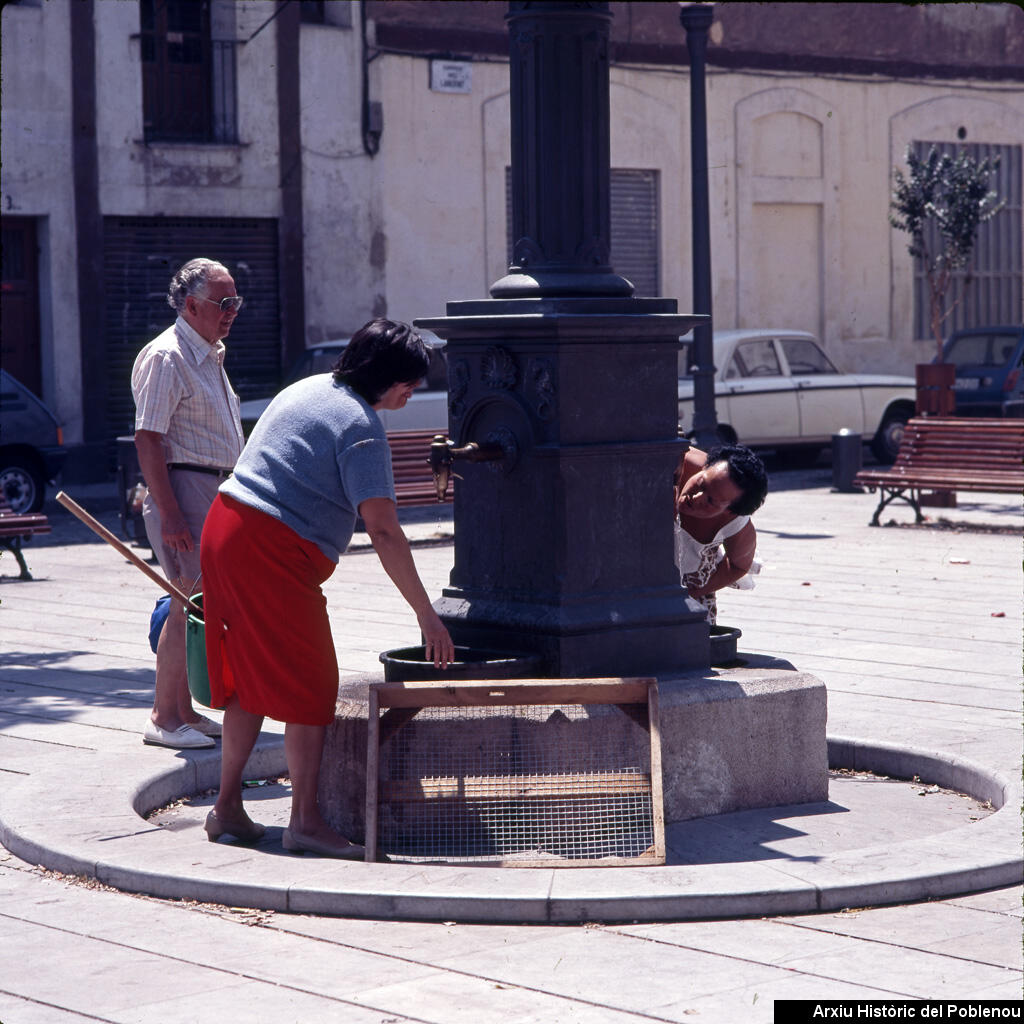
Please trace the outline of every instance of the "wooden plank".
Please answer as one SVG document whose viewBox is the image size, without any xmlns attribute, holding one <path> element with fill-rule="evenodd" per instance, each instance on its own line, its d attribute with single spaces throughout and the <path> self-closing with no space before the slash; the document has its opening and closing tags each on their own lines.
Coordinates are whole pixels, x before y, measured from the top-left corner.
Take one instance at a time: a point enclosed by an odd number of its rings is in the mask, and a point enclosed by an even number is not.
<svg viewBox="0 0 1024 1024">
<path fill-rule="evenodd" d="M 458 858 L 424 857 L 396 855 L 391 858 L 395 863 L 414 864 L 453 864 L 468 863 L 474 866 L 513 868 L 600 868 L 657 866 L 665 862 L 656 858 L 653 845 L 642 853 L 634 857 L 613 856 L 601 857 L 562 858 L 554 855 L 547 857 L 538 857 L 528 854 L 507 856 L 500 859 L 480 858 Z"/>
<path fill-rule="evenodd" d="M 651 799 L 654 835 L 653 854 L 655 863 L 664 864 L 666 859 L 664 807 L 659 694 L 656 680 L 652 680 L 648 687 L 648 713 L 650 737 L 650 771 Z"/>
<path fill-rule="evenodd" d="M 570 799 L 577 800 L 616 797 L 645 796 L 651 792 L 651 777 L 644 772 L 607 772 L 534 775 L 472 776 L 443 777 L 384 781 L 379 784 L 379 796 L 386 803 L 426 803 L 436 801 L 507 801 L 545 799 Z"/>
<path fill-rule="evenodd" d="M 600 858 L 573 858 L 529 859 L 506 858 L 498 862 L 498 866 L 505 867 L 538 868 L 628 867 L 647 866 L 657 866 L 664 863 L 664 856 L 659 860 L 653 846 L 634 857 L 611 856 Z"/>
<path fill-rule="evenodd" d="M 998 493 L 1015 493 L 1024 487 L 1024 475 L 1010 478 L 989 478 L 982 480 L 959 479 L 955 476 L 930 473 L 920 473 L 915 475 L 897 476 L 883 476 L 879 475 L 867 476 L 855 479 L 856 483 L 897 488 L 930 488 Z"/>
<path fill-rule="evenodd" d="M 441 681 L 423 681 L 399 683 L 372 683 L 369 690 L 376 693 L 382 707 L 518 706 L 526 705 L 577 704 L 622 704 L 646 702 L 649 678 L 609 678 L 556 680 L 549 679 L 460 681 L 454 684 Z"/>
<path fill-rule="evenodd" d="M 912 482 L 918 479 L 930 479 L 952 484 L 962 482 L 963 486 L 973 486 L 980 487 L 989 482 L 997 486 L 1010 486 L 1024 480 L 1024 471 L 1012 473 L 1004 472 L 993 472 L 990 476 L 976 477 L 944 471 L 940 471 L 925 467 L 914 473 L 909 472 L 883 473 L 868 473 L 861 476 L 862 480 L 875 479 L 885 482 L 890 481 L 896 483 Z"/>
<path fill-rule="evenodd" d="M 365 861 L 371 863 L 377 861 L 378 833 L 379 763 L 379 706 L 377 696 L 371 686 L 368 699 L 368 721 L 367 746 L 365 824 Z"/>
<path fill-rule="evenodd" d="M 22 538 L 27 539 L 32 536 L 48 534 L 52 531 L 48 518 L 45 514 L 36 512 L 16 513 L 12 510 L 4 494 L 0 490 L 0 537 L 9 538 Z"/>
</svg>

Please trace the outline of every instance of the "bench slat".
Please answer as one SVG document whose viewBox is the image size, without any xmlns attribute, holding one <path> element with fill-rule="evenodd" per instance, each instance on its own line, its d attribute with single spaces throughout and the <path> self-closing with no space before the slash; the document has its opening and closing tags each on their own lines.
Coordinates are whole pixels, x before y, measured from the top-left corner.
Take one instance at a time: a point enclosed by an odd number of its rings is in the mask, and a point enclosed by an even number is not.
<svg viewBox="0 0 1024 1024">
<path fill-rule="evenodd" d="M 46 515 L 42 513 L 14 513 L 4 495 L 0 492 L 0 546 L 5 547 L 13 553 L 20 568 L 19 580 L 33 580 L 21 549 L 23 544 L 34 536 L 49 534 L 52 529 Z"/>
</svg>

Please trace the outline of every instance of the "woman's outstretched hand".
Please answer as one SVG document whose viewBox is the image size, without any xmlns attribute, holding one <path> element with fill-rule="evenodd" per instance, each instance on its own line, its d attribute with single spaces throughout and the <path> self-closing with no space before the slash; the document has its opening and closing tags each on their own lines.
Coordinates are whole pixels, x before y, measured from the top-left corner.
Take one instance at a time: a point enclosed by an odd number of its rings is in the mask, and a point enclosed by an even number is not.
<svg viewBox="0 0 1024 1024">
<path fill-rule="evenodd" d="M 446 669 L 455 659 L 453 642 L 446 628 L 437 614 L 431 609 L 419 617 L 419 624 L 424 638 L 425 654 L 426 660 L 432 661 L 436 668 Z"/>
</svg>

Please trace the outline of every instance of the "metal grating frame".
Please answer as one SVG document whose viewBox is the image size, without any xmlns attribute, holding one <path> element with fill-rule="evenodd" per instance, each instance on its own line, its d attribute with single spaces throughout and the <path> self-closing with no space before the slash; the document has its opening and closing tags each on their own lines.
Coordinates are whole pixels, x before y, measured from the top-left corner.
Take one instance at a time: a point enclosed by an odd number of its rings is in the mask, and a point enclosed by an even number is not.
<svg viewBox="0 0 1024 1024">
<path fill-rule="evenodd" d="M 656 680 L 650 679 L 585 679 L 461 682 L 376 683 L 370 686 L 366 810 L 366 859 L 417 862 L 473 863 L 520 867 L 656 865 L 665 861 L 660 742 Z M 632 720 L 608 723 L 622 712 Z"/>
</svg>

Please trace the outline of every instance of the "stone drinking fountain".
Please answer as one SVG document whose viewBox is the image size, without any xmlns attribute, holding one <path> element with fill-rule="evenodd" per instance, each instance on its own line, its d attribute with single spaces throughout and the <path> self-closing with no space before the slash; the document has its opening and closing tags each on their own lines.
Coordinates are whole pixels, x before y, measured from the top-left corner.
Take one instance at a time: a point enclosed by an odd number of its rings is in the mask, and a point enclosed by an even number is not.
<svg viewBox="0 0 1024 1024">
<path fill-rule="evenodd" d="M 430 448 L 439 493 L 454 473 L 454 566 L 436 608 L 471 665 L 462 678 L 487 678 L 487 663 L 522 658 L 513 675 L 558 678 L 656 676 L 660 682 L 666 821 L 750 807 L 827 799 L 824 685 L 784 663 L 761 657 L 727 670 L 710 669 L 709 630 L 702 610 L 685 594 L 674 562 L 672 473 L 688 442 L 677 437 L 677 361 L 680 337 L 708 317 L 678 312 L 675 299 L 633 296 L 633 286 L 610 265 L 609 4 L 512 0 L 509 6 L 513 258 L 507 274 L 491 286 L 489 298 L 448 302 L 445 316 L 416 322 L 447 340 L 450 430 Z M 342 688 L 336 724 L 328 733 L 320 796 L 326 817 L 347 835 L 362 834 L 367 714 L 365 682 Z M 594 743 L 635 725 L 612 708 L 604 708 Z"/>
</svg>

